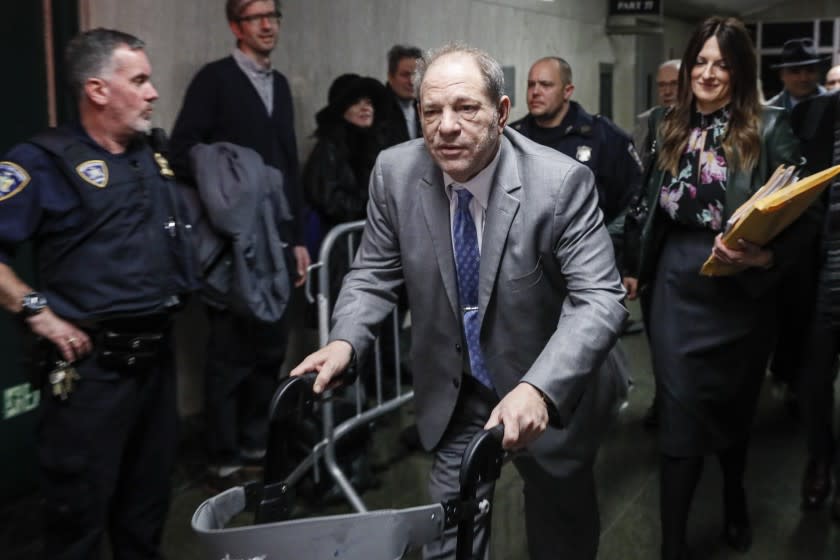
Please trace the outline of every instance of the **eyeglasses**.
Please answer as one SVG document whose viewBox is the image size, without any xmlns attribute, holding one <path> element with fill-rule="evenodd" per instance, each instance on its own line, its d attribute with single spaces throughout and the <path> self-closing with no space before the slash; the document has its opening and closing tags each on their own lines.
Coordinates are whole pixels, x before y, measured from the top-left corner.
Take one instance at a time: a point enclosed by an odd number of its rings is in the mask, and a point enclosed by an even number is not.
<svg viewBox="0 0 840 560">
<path fill-rule="evenodd" d="M 247 15 L 237 18 L 237 21 L 241 23 L 255 24 L 260 22 L 264 19 L 271 23 L 279 23 L 282 19 L 282 14 L 279 10 L 274 12 L 271 12 Z"/>
</svg>

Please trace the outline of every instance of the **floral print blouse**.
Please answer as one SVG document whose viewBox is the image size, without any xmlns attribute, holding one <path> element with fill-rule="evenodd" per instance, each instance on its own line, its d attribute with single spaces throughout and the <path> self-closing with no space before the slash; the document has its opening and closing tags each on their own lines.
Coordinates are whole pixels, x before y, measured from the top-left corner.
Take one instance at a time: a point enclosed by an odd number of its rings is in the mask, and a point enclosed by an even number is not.
<svg viewBox="0 0 840 560">
<path fill-rule="evenodd" d="M 727 166 L 722 145 L 727 129 L 729 118 L 729 106 L 706 115 L 695 112 L 692 118 L 691 129 L 686 149 L 680 159 L 677 176 L 665 173 L 659 196 L 659 205 L 673 221 L 691 228 L 709 229 L 715 232 L 721 231 L 727 178 Z"/>
</svg>

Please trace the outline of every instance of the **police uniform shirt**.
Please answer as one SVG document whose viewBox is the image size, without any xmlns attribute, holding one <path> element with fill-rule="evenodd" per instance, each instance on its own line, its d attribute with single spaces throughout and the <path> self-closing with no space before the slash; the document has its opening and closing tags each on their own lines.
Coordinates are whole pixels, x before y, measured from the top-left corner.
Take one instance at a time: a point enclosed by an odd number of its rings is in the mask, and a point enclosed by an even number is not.
<svg viewBox="0 0 840 560">
<path fill-rule="evenodd" d="M 140 137 L 123 154 L 112 154 L 97 144 L 76 122 L 56 131 L 84 148 L 85 160 L 74 167 L 78 177 L 73 184 L 54 156 L 41 147 L 28 142 L 15 145 L 0 161 L 0 262 L 10 265 L 19 244 L 30 239 L 35 241 L 40 286 L 54 311 L 65 318 L 78 320 L 104 316 L 109 313 L 129 315 L 151 313 L 169 306 L 185 282 L 179 267 L 174 233 L 166 229 L 172 198 L 164 190 L 171 172 L 161 156 L 155 156 Z M 121 182 L 116 177 L 128 169 L 137 181 Z M 85 184 L 86 193 L 83 197 L 78 184 Z"/>
<path fill-rule="evenodd" d="M 40 236 L 55 234 L 73 226 L 78 219 L 71 211 L 80 205 L 80 197 L 48 154 L 43 150 L 29 143 L 22 143 L 13 147 L 0 161 L 0 262 L 10 265 L 15 253 L 15 246 L 36 234 Z M 86 144 L 96 145 L 78 125 L 72 128 Z"/>
<path fill-rule="evenodd" d="M 605 222 L 610 222 L 629 205 L 631 200 L 641 187 L 641 163 L 630 137 L 607 118 L 587 113 L 578 103 L 570 100 L 568 112 L 558 127 L 540 127 L 530 115 L 512 124 L 512 128 L 536 142 L 553 148 L 589 167 L 594 172 L 599 198 L 599 204 L 605 215 Z"/>
</svg>

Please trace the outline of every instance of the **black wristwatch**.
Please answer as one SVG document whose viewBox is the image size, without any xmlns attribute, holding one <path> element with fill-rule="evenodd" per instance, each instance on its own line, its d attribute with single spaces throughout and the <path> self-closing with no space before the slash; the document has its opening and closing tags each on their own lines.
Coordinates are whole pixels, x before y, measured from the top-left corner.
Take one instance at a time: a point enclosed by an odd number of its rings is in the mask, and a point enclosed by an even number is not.
<svg viewBox="0 0 840 560">
<path fill-rule="evenodd" d="M 33 291 L 25 295 L 22 300 L 22 308 L 18 315 L 23 318 L 29 318 L 42 312 L 47 306 L 47 300 L 42 294 Z"/>
</svg>

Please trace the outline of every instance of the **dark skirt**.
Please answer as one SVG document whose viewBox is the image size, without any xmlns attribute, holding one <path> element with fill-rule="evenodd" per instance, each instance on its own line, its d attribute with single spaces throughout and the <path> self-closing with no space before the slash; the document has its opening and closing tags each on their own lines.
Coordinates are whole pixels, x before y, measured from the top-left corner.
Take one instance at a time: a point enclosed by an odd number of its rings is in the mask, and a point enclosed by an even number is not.
<svg viewBox="0 0 840 560">
<path fill-rule="evenodd" d="M 661 453 L 678 457 L 697 456 L 717 452 L 747 439 L 749 433 L 762 380 L 773 342 L 774 330 L 774 297 L 757 299 L 749 294 L 738 277 L 705 277 L 698 273 L 713 248 L 714 234 L 709 231 L 688 231 L 675 228 L 668 232 L 657 266 L 651 302 L 651 349 L 659 403 L 659 437 Z"/>
</svg>

